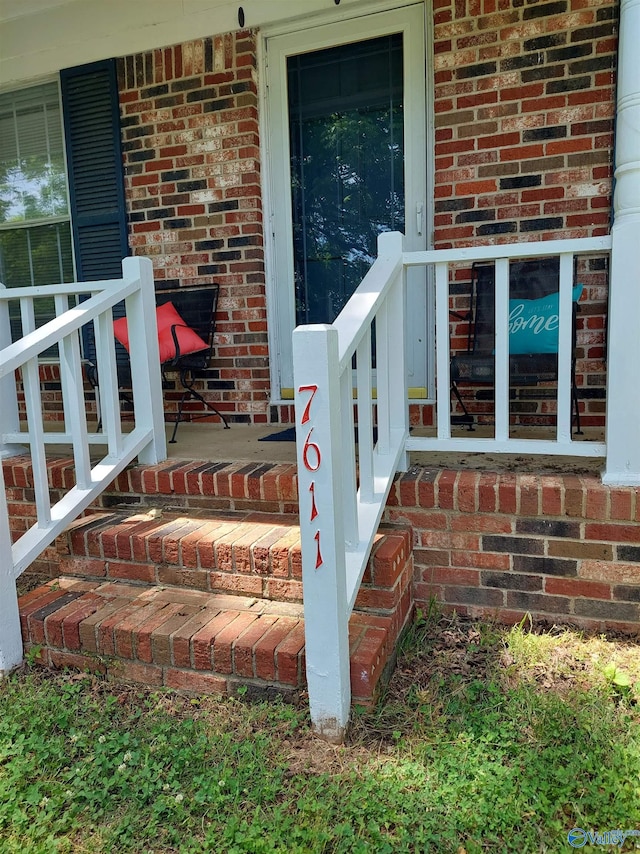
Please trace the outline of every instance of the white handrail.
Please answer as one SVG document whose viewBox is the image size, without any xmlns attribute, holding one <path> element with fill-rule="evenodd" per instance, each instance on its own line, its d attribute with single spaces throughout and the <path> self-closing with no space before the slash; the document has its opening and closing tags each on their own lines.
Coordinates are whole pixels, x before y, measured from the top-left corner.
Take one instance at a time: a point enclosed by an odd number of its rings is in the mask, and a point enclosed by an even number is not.
<svg viewBox="0 0 640 854">
<path fill-rule="evenodd" d="M 307 679 L 312 719 L 315 729 L 329 739 L 341 740 L 348 722 L 350 701 L 348 623 L 395 472 L 407 469 L 409 451 L 455 450 L 600 456 L 607 452 L 603 442 L 572 442 L 570 416 L 571 386 L 571 285 L 574 255 L 606 253 L 611 249 L 611 237 L 550 241 L 404 253 L 402 235 L 393 232 L 379 237 L 378 258 L 333 324 L 297 327 L 293 334 L 296 422 L 306 644 Z M 560 256 L 558 379 L 558 426 L 555 440 L 511 439 L 509 433 L 509 259 Z M 495 375 L 496 423 L 494 439 L 456 438 L 451 437 L 450 401 L 449 284 L 451 266 L 480 260 L 495 261 Z M 409 436 L 404 339 L 405 270 L 416 265 L 435 267 L 436 320 L 436 394 L 437 432 L 434 438 Z M 353 405 L 355 394 L 357 415 L 359 488 L 357 487 Z M 375 319 L 376 371 L 371 368 L 371 328 Z M 374 385 L 378 436 L 374 441 Z M 356 355 L 355 391 L 351 366 Z"/>
<path fill-rule="evenodd" d="M 155 296 L 151 260 L 142 258 L 125 258 L 122 279 L 27 288 L 0 289 L 0 454 L 8 455 L 25 443 L 30 449 L 38 521 L 12 544 L 3 474 L 0 466 L 0 676 L 20 663 L 22 654 L 15 579 L 103 490 L 136 456 L 142 463 L 155 464 L 166 458 L 166 450 L 160 367 L 155 312 Z M 124 299 L 132 343 L 130 352 L 135 420 L 132 432 L 123 435 L 119 410 L 111 307 Z M 102 393 L 101 398 L 103 429 L 98 433 L 89 433 L 84 402 L 79 332 L 83 324 L 94 322 L 99 340 L 96 357 Z M 44 432 L 38 356 L 54 345 L 58 344 L 65 425 L 62 431 Z M 76 483 L 57 503 L 51 504 L 48 480 L 46 445 L 73 444 Z M 52 296 L 56 307 L 57 317 L 35 330 L 33 299 Z M 25 336 L 10 344 L 8 301 L 19 300 Z M 15 376 L 17 369 L 22 371 L 28 431 L 20 431 Z M 89 444 L 107 445 L 107 454 L 99 462 L 90 464 Z M 93 293 L 91 297 L 69 310 L 67 297 Z"/>
<path fill-rule="evenodd" d="M 379 239 L 379 257 L 334 324 L 300 327 L 293 333 L 298 468 L 305 617 L 307 676 L 312 718 L 316 729 L 329 739 L 340 740 L 349 717 L 350 696 L 348 622 L 396 470 L 404 468 L 408 420 L 404 347 L 404 274 L 402 262 L 403 238 L 398 234 L 383 234 Z M 356 405 L 358 414 L 358 448 L 360 460 L 360 486 L 356 490 L 356 449 L 354 433 L 352 359 L 355 354 L 357 363 Z M 376 365 L 375 377 L 378 435 L 374 438 L 373 425 L 371 325 L 376 319 Z"/>
</svg>

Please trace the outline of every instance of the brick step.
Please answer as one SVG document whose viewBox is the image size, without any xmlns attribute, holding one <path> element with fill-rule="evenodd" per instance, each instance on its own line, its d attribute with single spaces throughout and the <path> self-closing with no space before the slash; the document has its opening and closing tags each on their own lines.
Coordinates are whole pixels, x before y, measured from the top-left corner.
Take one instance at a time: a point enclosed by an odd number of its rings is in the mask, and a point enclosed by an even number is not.
<svg viewBox="0 0 640 854">
<path fill-rule="evenodd" d="M 25 651 L 32 650 L 36 661 L 53 668 L 68 666 L 105 674 L 110 678 L 203 693 L 232 694 L 244 685 L 252 696 L 267 697 L 275 692 L 293 695 L 305 688 L 303 613 L 300 604 L 191 590 L 134 585 L 121 581 L 90 581 L 62 576 L 20 597 L 20 616 Z M 353 611 L 349 626 L 353 702 L 368 706 L 373 700 L 387 664 L 391 665 L 397 636 L 396 616 Z"/>
<path fill-rule="evenodd" d="M 134 465 L 126 469 L 105 489 L 95 504 L 108 509 L 123 503 L 137 505 L 139 509 L 150 507 L 175 508 L 184 512 L 202 509 L 256 510 L 297 515 L 298 510 L 297 469 L 295 463 L 204 461 L 168 459 L 154 466 Z M 6 488 L 12 490 L 12 501 L 31 500 L 34 483 L 33 467 L 29 456 L 17 456 L 2 461 Z M 47 467 L 49 488 L 54 502 L 75 485 L 75 464 L 72 458 L 48 460 Z"/>
<path fill-rule="evenodd" d="M 58 541 L 60 574 L 99 581 L 124 581 L 139 584 L 186 588 L 205 592 L 252 596 L 275 601 L 302 603 L 302 573 L 299 528 L 288 515 L 250 512 L 216 512 L 201 510 L 184 514 L 165 512 L 159 513 L 101 512 L 76 520 Z M 384 614 L 396 614 L 402 628 L 409 606 L 409 591 L 413 566 L 410 531 L 394 527 L 379 532 L 355 606 Z"/>
<path fill-rule="evenodd" d="M 246 512 L 198 510 L 185 513 L 167 512 L 133 513 L 122 510 L 110 513 L 99 513 L 76 520 L 58 542 L 60 557 L 60 574 L 96 579 L 122 580 L 142 584 L 173 586 L 211 592 L 220 592 L 290 601 L 302 601 L 302 577 L 299 529 L 291 516 Z"/>
</svg>

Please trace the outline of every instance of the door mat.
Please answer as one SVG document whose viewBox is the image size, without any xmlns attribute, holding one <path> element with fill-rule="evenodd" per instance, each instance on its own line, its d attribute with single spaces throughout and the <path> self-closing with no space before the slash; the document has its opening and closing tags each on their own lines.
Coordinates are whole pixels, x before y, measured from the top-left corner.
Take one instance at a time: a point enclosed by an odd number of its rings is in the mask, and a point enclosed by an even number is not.
<svg viewBox="0 0 640 854">
<path fill-rule="evenodd" d="M 270 441 L 274 442 L 295 441 L 296 437 L 295 431 L 295 427 L 290 427 L 290 428 L 273 433 L 259 439 L 260 442 Z"/>
<path fill-rule="evenodd" d="M 258 440 L 259 441 L 272 441 L 276 442 L 285 441 L 295 441 L 296 437 L 295 431 L 295 427 L 292 427 L 270 434 Z M 374 443 L 377 442 L 377 428 L 374 428 L 373 433 L 373 439 Z M 355 441 L 358 442 L 358 432 L 356 426 L 355 431 Z"/>
</svg>

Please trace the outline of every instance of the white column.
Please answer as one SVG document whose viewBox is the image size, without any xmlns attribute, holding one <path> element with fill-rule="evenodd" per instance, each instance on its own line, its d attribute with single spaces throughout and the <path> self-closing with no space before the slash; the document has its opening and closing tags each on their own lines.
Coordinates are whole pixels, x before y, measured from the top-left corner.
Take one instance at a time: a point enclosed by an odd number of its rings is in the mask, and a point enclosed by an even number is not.
<svg viewBox="0 0 640 854">
<path fill-rule="evenodd" d="M 317 733 L 332 742 L 342 742 L 348 724 L 351 698 L 344 520 L 343 507 L 341 450 L 342 404 L 340 389 L 338 358 L 338 331 L 326 325 L 311 325 L 297 328 L 293 333 L 298 486 L 302 560 L 306 669 L 312 725 Z"/>
<path fill-rule="evenodd" d="M 0 679 L 22 662 L 23 652 L 13 560 L 4 479 L 0 464 Z"/>
<path fill-rule="evenodd" d="M 640 385 L 638 381 L 638 369 L 640 365 L 640 67 L 637 54 L 640 37 L 640 0 L 621 0 L 618 57 L 618 91 L 615 166 L 614 222 L 612 236 L 608 330 L 607 433 L 607 457 L 603 483 L 623 485 L 640 485 Z"/>
</svg>

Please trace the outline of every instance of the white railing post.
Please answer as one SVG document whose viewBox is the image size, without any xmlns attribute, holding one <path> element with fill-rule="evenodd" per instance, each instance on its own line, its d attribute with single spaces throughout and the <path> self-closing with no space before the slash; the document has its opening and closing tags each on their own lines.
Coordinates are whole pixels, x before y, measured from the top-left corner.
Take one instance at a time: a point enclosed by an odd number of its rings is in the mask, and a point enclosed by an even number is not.
<svg viewBox="0 0 640 854">
<path fill-rule="evenodd" d="M 391 282 L 386 301 L 386 331 L 387 337 L 385 361 L 379 367 L 386 379 L 386 388 L 389 430 L 394 431 L 399 430 L 404 433 L 404 440 L 408 434 L 409 426 L 408 391 L 408 379 L 406 353 L 406 271 L 403 264 Z M 403 256 L 404 246 L 404 236 L 398 232 L 389 232 L 378 235 L 378 257 L 401 260 Z M 409 455 L 405 452 L 398 459 L 397 471 L 407 471 L 409 464 Z M 387 452 L 392 452 L 396 449 L 389 448 Z M 377 397 L 380 404 L 380 391 Z"/>
<path fill-rule="evenodd" d="M 324 324 L 295 329 L 293 339 L 298 474 L 303 580 L 307 679 L 311 718 L 314 729 L 327 740 L 342 742 L 348 722 L 351 698 L 342 481 L 342 404 L 339 376 L 338 331 Z"/>
<path fill-rule="evenodd" d="M 140 464 L 154 465 L 166 458 L 166 441 L 158 339 L 155 309 L 155 292 L 151 259 L 131 257 L 123 259 L 123 276 L 125 280 L 140 279 L 140 291 L 126 301 L 130 346 L 131 368 L 136 424 L 153 430 L 153 439 L 139 454 Z"/>
<path fill-rule="evenodd" d="M 495 264 L 495 321 L 494 325 L 495 333 L 495 350 L 494 389 L 495 411 L 495 438 L 497 442 L 507 442 L 509 438 L 509 409 L 510 405 L 509 396 L 509 335 L 508 331 L 509 299 L 509 261 L 504 258 L 497 258 Z"/>
<path fill-rule="evenodd" d="M 405 339 L 404 330 L 398 330 L 398 316 L 402 324 L 403 305 L 396 305 L 396 300 L 404 301 L 404 294 L 392 286 L 389 290 L 376 315 L 376 376 L 377 398 L 378 449 L 381 454 L 388 455 L 391 451 L 390 437 L 392 428 L 397 425 L 398 412 L 394 410 L 394 406 L 400 405 L 400 412 L 407 408 L 405 389 L 404 362 Z M 378 258 L 401 261 L 403 250 L 403 235 L 395 232 L 378 235 Z M 394 285 L 398 283 L 394 276 Z M 398 274 L 403 275 L 402 268 Z"/>
<path fill-rule="evenodd" d="M 3 472 L 0 463 L 0 679 L 21 663 L 23 656 L 23 650 L 12 551 L 8 512 Z"/>
<path fill-rule="evenodd" d="M 0 378 L 0 459 L 27 453 L 27 448 L 20 444 L 5 442 L 4 436 L 9 433 L 17 433 L 20 429 L 19 414 L 15 378 L 13 373 Z M 11 335 L 9 309 L 8 301 L 0 299 L 0 351 L 11 343 Z M 5 290 L 6 286 L 0 283 L 0 289 Z"/>
<path fill-rule="evenodd" d="M 640 420 L 640 393 L 638 389 L 637 373 L 640 362 L 640 336 L 637 331 L 640 314 L 640 242 L 638 238 L 640 230 L 640 67 L 636 54 L 640 31 L 640 4 L 635 0 L 622 0 L 620 10 L 618 65 L 618 101 L 616 131 L 614 211 L 615 215 L 612 237 L 608 330 L 606 439 L 607 449 L 606 466 L 602 481 L 608 484 L 640 485 L 640 442 L 637 437 Z"/>
<path fill-rule="evenodd" d="M 449 266 L 447 262 L 435 263 L 436 313 L 436 400 L 437 436 L 439 440 L 449 439 L 451 435 L 450 398 L 450 358 L 449 297 Z"/>
</svg>

